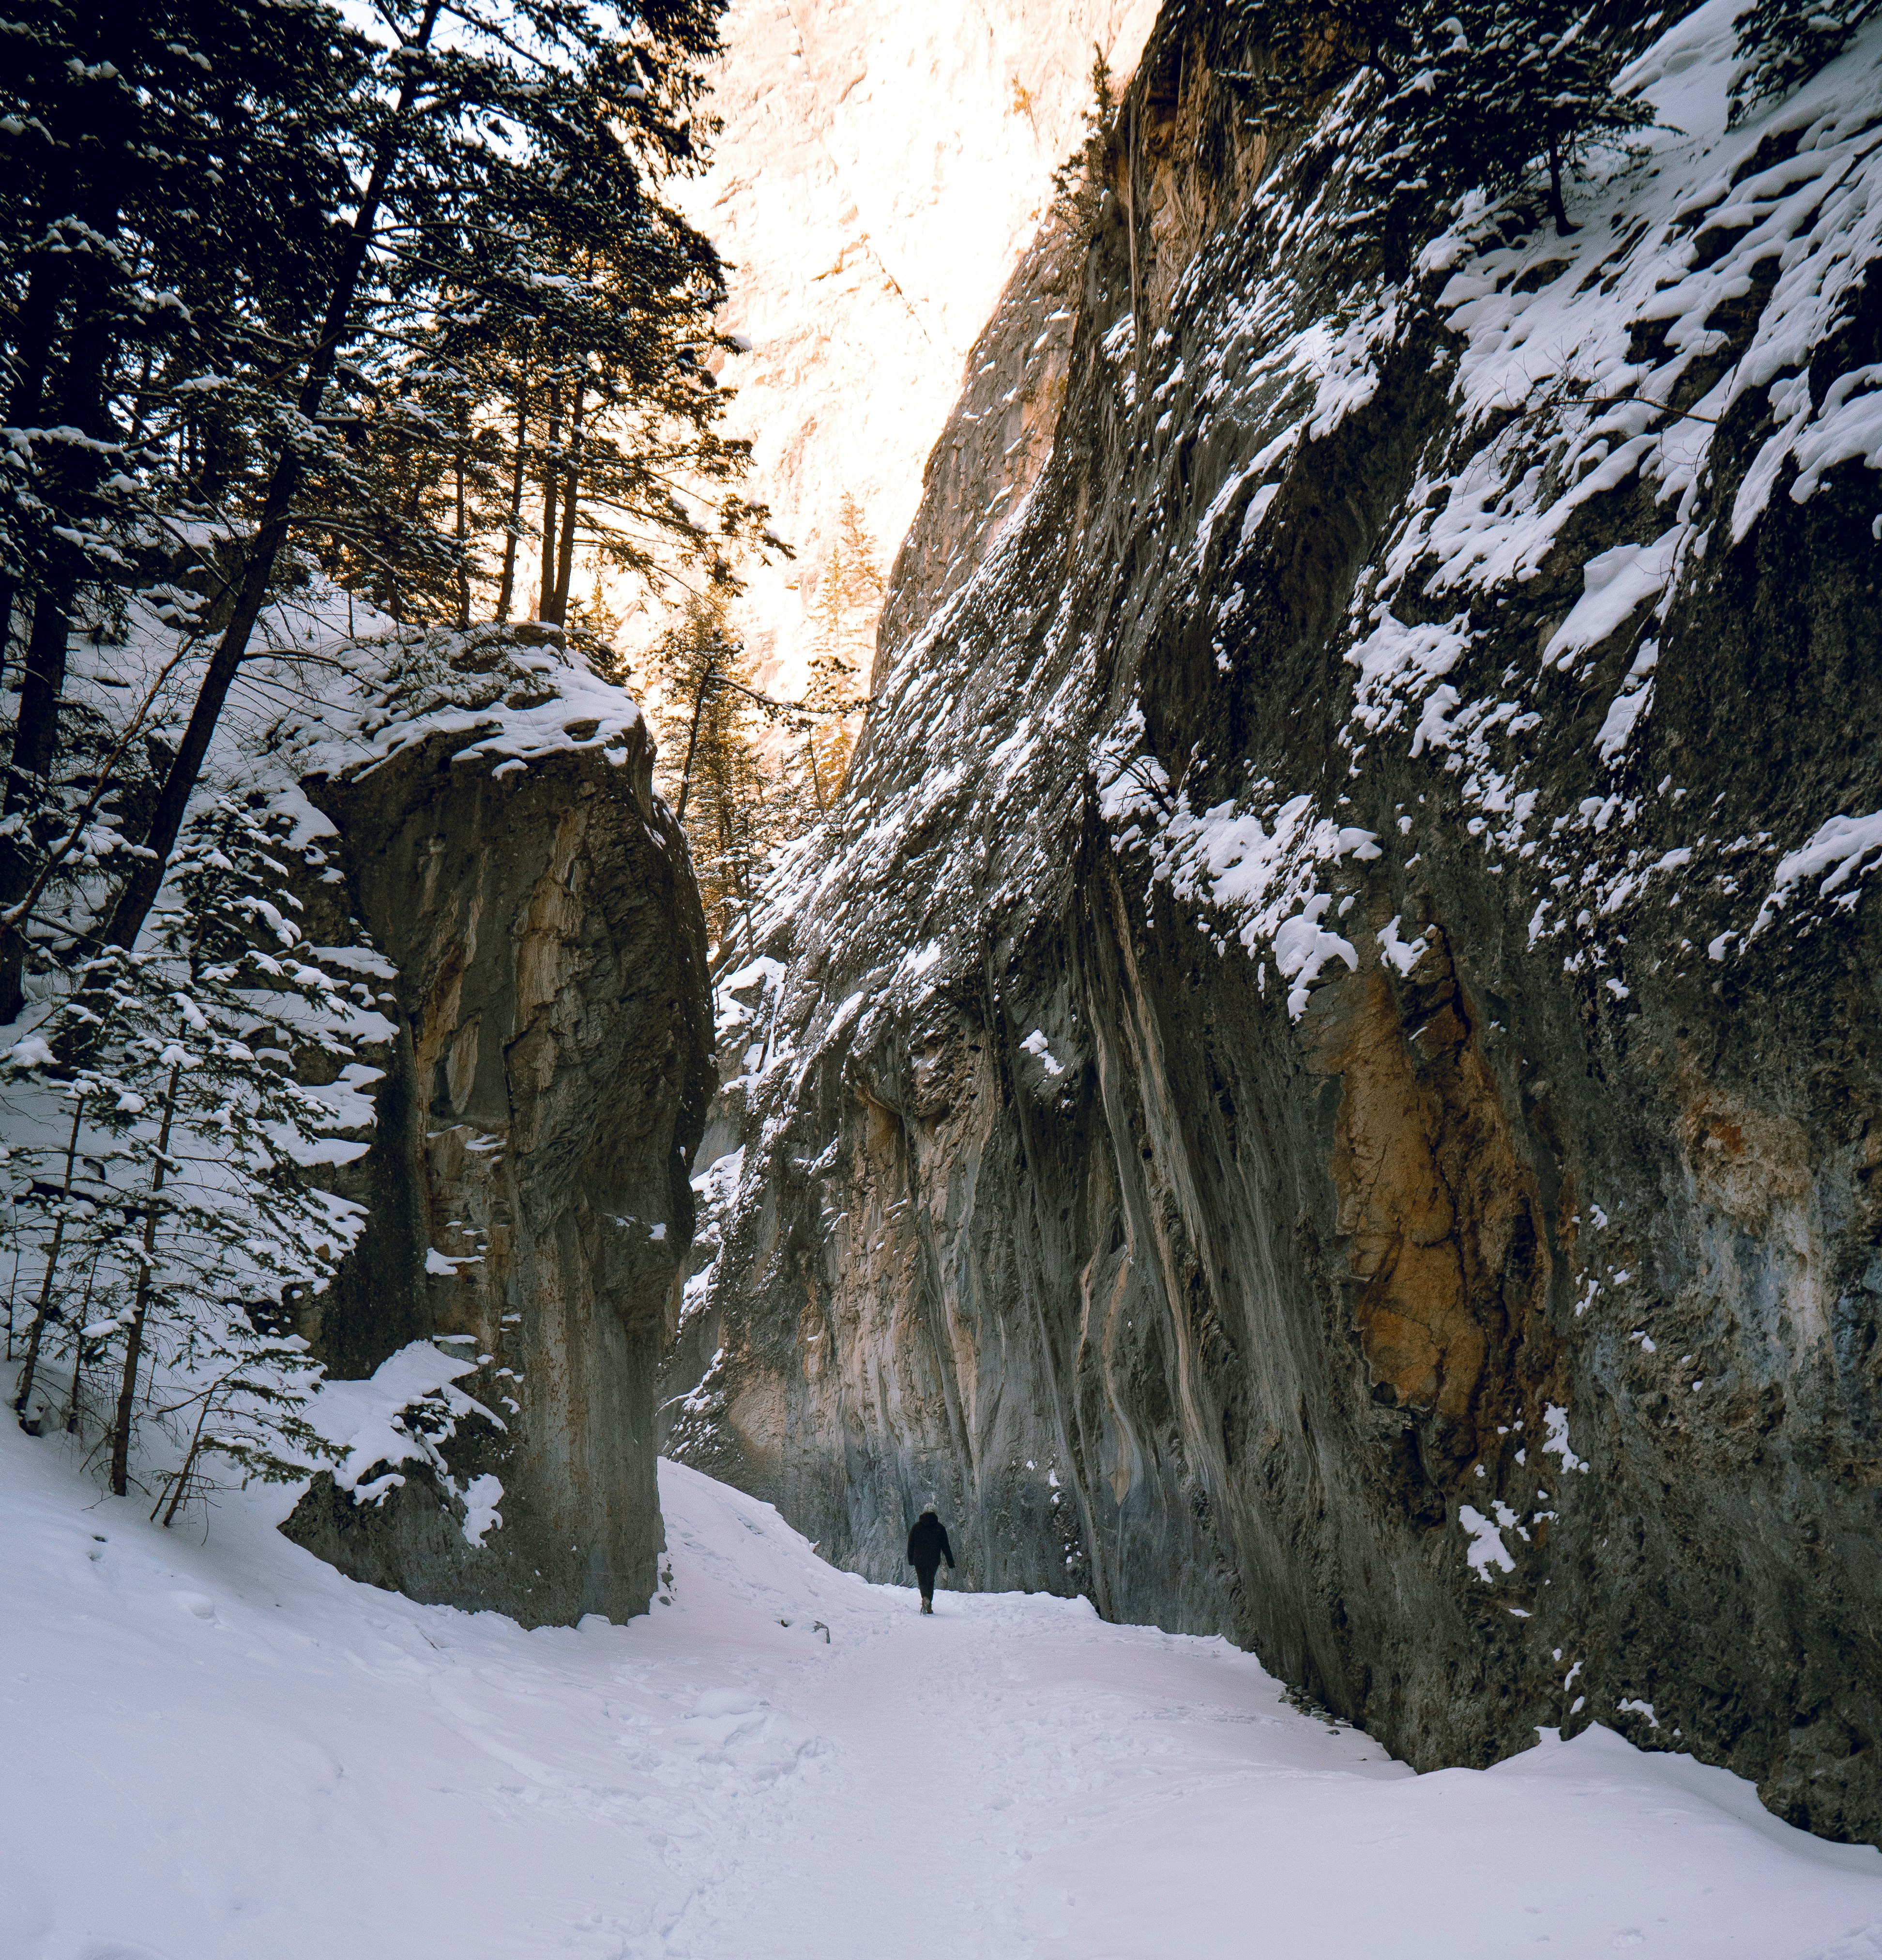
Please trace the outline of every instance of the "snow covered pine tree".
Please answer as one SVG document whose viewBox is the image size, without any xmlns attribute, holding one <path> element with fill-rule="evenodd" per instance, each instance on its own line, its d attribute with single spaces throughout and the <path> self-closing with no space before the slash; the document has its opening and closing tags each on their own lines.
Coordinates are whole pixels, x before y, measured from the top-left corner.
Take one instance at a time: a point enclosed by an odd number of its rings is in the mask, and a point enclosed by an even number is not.
<svg viewBox="0 0 1882 1960">
<path fill-rule="evenodd" d="M 246 1481 L 298 1478 L 331 1452 L 302 1414 L 316 1369 L 291 1322 L 297 1297 L 322 1287 L 360 1227 L 359 1208 L 313 1186 L 304 1169 L 331 1154 L 334 1109 L 293 1079 L 293 1050 L 316 1047 L 350 1059 L 345 1030 L 356 1013 L 345 985 L 304 956 L 275 845 L 253 813 L 221 798 L 194 824 L 145 942 L 135 953 L 107 947 L 81 969 L 81 988 L 5 1058 L 16 1133 L 42 1133 L 11 1155 L 15 1214 L 25 1213 L 18 1265 L 37 1284 L 16 1408 L 36 1427 L 54 1405 L 43 1376 L 55 1357 L 71 1362 L 63 1421 L 75 1433 L 94 1424 L 109 1446 L 111 1488 L 125 1495 L 139 1402 L 185 1424 L 185 1453 L 166 1477 L 165 1522 L 207 1484 L 205 1463 L 219 1457 Z M 105 1369 L 117 1382 L 106 1415 L 86 1400 L 85 1376 Z M 61 1045 L 83 1054 L 79 1066 L 61 1065 Z"/>
<path fill-rule="evenodd" d="M 1493 196 L 1520 188 L 1539 168 L 1546 173 L 1548 209 L 1559 237 L 1572 233 L 1564 192 L 1564 179 L 1597 143 L 1618 143 L 1654 119 L 1647 105 L 1614 93 L 1610 83 L 1629 50 L 1599 29 L 1594 11 L 1575 0 L 1464 0 L 1454 8 L 1432 7 L 1418 16 L 1405 79 L 1383 106 L 1394 145 L 1379 166 L 1382 180 L 1397 189 L 1427 189 L 1450 198 L 1480 188 Z"/>
<path fill-rule="evenodd" d="M 1734 125 L 1762 101 L 1787 94 L 1842 52 L 1858 28 L 1875 14 L 1880 0 L 1756 0 L 1753 7 L 1735 18 L 1738 52 L 1744 64 L 1733 80 L 1731 98 Z"/>
<path fill-rule="evenodd" d="M 1238 12 L 1267 46 L 1266 68 L 1229 78 L 1251 94 L 1260 119 L 1281 134 L 1302 127 L 1343 87 L 1364 75 L 1375 77 L 1383 151 L 1366 170 L 1381 192 L 1372 235 L 1382 239 L 1398 232 L 1407 202 L 1484 190 L 1493 196 L 1521 186 L 1539 169 L 1547 173 L 1550 212 L 1561 236 L 1569 232 L 1563 181 L 1597 142 L 1619 140 L 1652 119 L 1642 105 L 1613 94 L 1610 81 L 1628 52 L 1593 8 L 1566 0 L 1473 0 L 1407 7 L 1396 0 L 1340 0 L 1304 6 L 1288 0 L 1244 0 Z"/>
<path fill-rule="evenodd" d="M 736 494 L 746 447 L 718 432 L 723 399 L 708 368 L 723 282 L 713 248 L 663 201 L 663 181 L 698 165 L 703 65 L 717 49 L 717 0 L 649 0 L 637 8 L 592 8 L 571 0 L 492 0 L 445 11 L 439 0 L 392 0 L 366 25 L 323 5 L 254 9 L 213 0 L 81 14 L 46 0 L 26 0 L 10 24 L 0 89 L 0 272 L 13 302 L 0 321 L 10 466 L 0 482 L 0 630 L 27 643 L 0 830 L 0 1020 L 17 1016 L 29 945 L 75 894 L 72 877 L 43 877 L 54 848 L 84 858 L 86 930 L 97 930 L 99 871 L 119 881 L 102 908 L 105 938 L 135 945 L 243 663 L 277 650 L 270 617 L 322 569 L 367 589 L 399 618 L 463 619 L 482 597 L 481 546 L 494 529 L 514 557 L 520 473 L 539 476 L 559 513 L 545 542 L 546 609 L 563 609 L 579 512 L 584 542 L 637 573 L 688 559 L 728 583 L 727 550 L 763 533 L 763 513 Z M 73 736 L 67 648 L 78 630 L 170 651 L 133 716 L 110 716 L 80 847 L 59 812 Z M 561 389 L 580 441 L 536 438 L 530 413 Z M 112 793 L 155 775 L 129 819 Z M 680 474 L 706 494 L 685 504 L 668 488 Z"/>
</svg>

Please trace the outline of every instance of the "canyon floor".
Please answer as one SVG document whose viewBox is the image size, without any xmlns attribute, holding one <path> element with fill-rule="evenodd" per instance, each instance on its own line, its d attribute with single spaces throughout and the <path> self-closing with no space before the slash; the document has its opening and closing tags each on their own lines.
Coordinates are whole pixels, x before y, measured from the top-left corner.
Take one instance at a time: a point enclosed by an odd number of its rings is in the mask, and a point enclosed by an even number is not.
<svg viewBox="0 0 1882 1960">
<path fill-rule="evenodd" d="M 1814 1840 L 1766 1814 L 1747 1783 L 1674 1754 L 1642 1754 L 1603 1729 L 1539 1746 L 1489 1771 L 1414 1774 L 1360 1732 L 1295 1710 L 1255 1659 L 1222 1642 L 1102 1624 L 1082 1600 L 943 1591 L 924 1619 L 910 1589 L 872 1586 L 825 1565 L 770 1507 L 681 1466 L 661 1465 L 671 1601 L 627 1625 L 525 1631 L 501 1616 L 424 1606 L 349 1581 L 277 1535 L 279 1497 L 229 1496 L 208 1530 L 162 1532 L 133 1503 L 100 1501 L 56 1442 L 33 1440 L 0 1433 L 0 1720 L 8 1766 L 0 1828 L 0 1951 L 13 1960 L 478 1960 L 557 1955 L 726 1960 L 881 1960 L 883 1955 L 1134 1960 L 1601 1954 L 1853 1960 L 1882 1955 L 1882 1853 Z"/>
</svg>

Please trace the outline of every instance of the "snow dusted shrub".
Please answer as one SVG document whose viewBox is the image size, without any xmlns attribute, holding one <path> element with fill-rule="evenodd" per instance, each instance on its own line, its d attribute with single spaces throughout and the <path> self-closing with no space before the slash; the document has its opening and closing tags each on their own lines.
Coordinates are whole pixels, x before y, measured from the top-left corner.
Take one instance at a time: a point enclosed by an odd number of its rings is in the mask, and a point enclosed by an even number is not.
<svg viewBox="0 0 1882 1960">
<path fill-rule="evenodd" d="M 1399 88 L 1412 35 L 1413 11 L 1396 0 L 1322 0 L 1322 4 L 1303 6 L 1296 0 L 1241 0 L 1238 16 L 1266 57 L 1260 74 L 1239 78 L 1258 85 L 1262 121 L 1283 131 L 1308 120 L 1322 101 L 1359 71 L 1371 70 L 1389 90 Z"/>
<path fill-rule="evenodd" d="M 1383 107 L 1392 145 L 1376 168 L 1390 202 L 1408 192 L 1432 192 L 1450 199 L 1478 189 L 1495 196 L 1518 189 L 1545 173 L 1549 208 L 1559 237 L 1576 230 L 1567 218 L 1563 180 L 1599 145 L 1619 142 L 1654 120 L 1652 110 L 1639 100 L 1617 94 L 1610 84 L 1627 50 L 1597 27 L 1594 11 L 1568 0 L 1467 0 L 1454 8 L 1434 5 L 1419 14 L 1404 79 Z"/>
<path fill-rule="evenodd" d="M 15 1408 L 29 1419 L 52 1360 L 70 1361 L 66 1427 L 84 1427 L 85 1376 L 106 1367 L 116 1386 L 104 1432 L 113 1491 L 126 1494 L 139 1403 L 171 1420 L 188 1441 L 158 1500 L 167 1523 L 191 1494 L 208 1488 L 208 1463 L 218 1459 L 246 1481 L 297 1478 L 329 1450 L 302 1413 L 318 1369 L 292 1325 L 296 1300 L 323 1287 L 360 1227 L 359 1208 L 311 1185 L 303 1171 L 332 1120 L 326 1105 L 294 1079 L 291 1054 L 271 1035 L 351 1058 L 335 1031 L 347 1017 L 339 982 L 302 956 L 285 873 L 259 817 L 227 798 L 204 814 L 173 864 L 161 907 L 137 950 L 108 947 L 78 970 L 76 991 L 6 1058 L 8 1071 L 47 1134 L 12 1153 L 14 1208 L 34 1300 Z"/>
<path fill-rule="evenodd" d="M 1731 119 L 1734 126 L 1760 103 L 1787 94 L 1842 52 L 1858 28 L 1875 14 L 1882 0 L 1755 0 L 1755 5 L 1734 18 L 1738 53 L 1744 65 L 1734 78 L 1731 92 Z"/>
</svg>

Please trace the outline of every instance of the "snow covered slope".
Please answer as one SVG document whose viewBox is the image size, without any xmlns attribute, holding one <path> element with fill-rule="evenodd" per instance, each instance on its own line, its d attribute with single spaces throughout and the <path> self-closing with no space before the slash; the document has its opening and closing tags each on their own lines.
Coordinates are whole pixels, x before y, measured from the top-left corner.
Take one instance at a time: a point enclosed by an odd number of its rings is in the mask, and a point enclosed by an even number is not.
<svg viewBox="0 0 1882 1960">
<path fill-rule="evenodd" d="M 1749 1785 L 1681 1759 L 1641 1755 L 1605 1730 L 1541 1747 L 1493 1771 L 1413 1776 L 1363 1734 L 1295 1713 L 1254 1660 L 1220 1641 L 1104 1625 L 1082 1600 L 941 1592 L 933 1619 L 918 1617 L 913 1595 L 833 1571 L 767 1507 L 681 1466 L 662 1466 L 672 1580 L 664 1602 L 630 1625 L 524 1631 L 505 1618 L 423 1605 L 348 1581 L 278 1536 L 261 1507 L 232 1500 L 207 1538 L 148 1526 L 135 1504 L 100 1503 L 59 1448 L 7 1427 L 0 1434 L 0 1560 L 8 1576 L 0 1692 L 7 1749 L 0 1820 L 0 1951 L 13 1960 L 501 1960 L 563 1953 L 614 1960 L 1245 1960 L 1248 1955 L 1496 1960 L 1540 1949 L 1566 1960 L 1632 1948 L 1668 1960 L 1868 1960 L 1882 1952 L 1882 1853 L 1817 1842 L 1765 1815 Z"/>
<path fill-rule="evenodd" d="M 732 266 L 724 326 L 751 345 L 723 375 L 740 393 L 728 428 L 755 441 L 754 495 L 771 502 L 776 528 L 800 554 L 796 563 L 757 569 L 737 619 L 774 689 L 795 694 L 801 678 L 806 612 L 833 542 L 842 495 L 857 498 L 885 571 L 914 511 L 927 455 L 960 390 L 963 362 L 1046 208 L 1052 172 L 1079 141 L 1095 45 L 1127 75 L 1156 11 L 1150 0 L 973 0 L 962 8 L 911 5 L 904 0 L 736 0 L 721 27 L 727 49 L 711 106 L 725 121 L 708 176 L 682 191 L 682 202 Z"/>
</svg>

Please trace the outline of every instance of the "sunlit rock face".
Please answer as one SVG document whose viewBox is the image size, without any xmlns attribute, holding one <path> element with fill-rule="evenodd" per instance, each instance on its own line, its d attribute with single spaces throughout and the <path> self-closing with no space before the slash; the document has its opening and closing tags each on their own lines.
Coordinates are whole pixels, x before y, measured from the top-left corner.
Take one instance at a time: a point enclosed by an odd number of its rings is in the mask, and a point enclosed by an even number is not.
<svg viewBox="0 0 1882 1960">
<path fill-rule="evenodd" d="M 806 612 L 831 545 L 843 494 L 857 498 L 885 571 L 920 498 L 924 462 L 961 390 L 965 361 L 1049 205 L 1052 173 L 1081 138 L 1095 48 L 1122 74 L 1133 67 L 1156 11 L 1146 0 L 999 0 L 955 8 L 889 0 L 740 0 L 724 18 L 725 59 L 712 108 L 724 121 L 710 174 L 685 190 L 681 202 L 733 267 L 723 325 L 751 348 L 726 363 L 720 378 L 739 392 L 728 426 L 755 444 L 752 494 L 767 501 L 796 560 L 755 568 L 736 619 L 769 686 L 794 693 L 806 654 Z"/>
<path fill-rule="evenodd" d="M 1751 1777 L 1779 1814 L 1830 1835 L 1882 1841 L 1882 704 L 1874 384 L 1882 373 L 1882 21 L 1792 97 L 1731 124 L 1734 0 L 1638 18 L 1629 76 L 1661 116 L 1646 158 L 1578 180 L 1567 237 L 1520 199 L 1368 243 L 1364 158 L 1336 105 L 1311 140 L 1268 142 L 1245 92 L 1266 57 L 1242 10 L 1171 0 L 1071 248 L 1036 251 L 1007 283 L 936 449 L 885 609 L 869 714 L 838 808 L 777 860 L 752 959 L 720 978 L 720 1099 L 700 1151 L 702 1231 L 663 1388 L 669 1452 L 771 1500 L 835 1564 L 892 1580 L 920 1504 L 940 1503 L 968 1586 L 1082 1593 L 1105 1615 L 1229 1637 L 1419 1768 L 1489 1761 L 1594 1723 Z M 1044 466 L 1028 479 L 988 431 L 1072 317 Z"/>
</svg>

